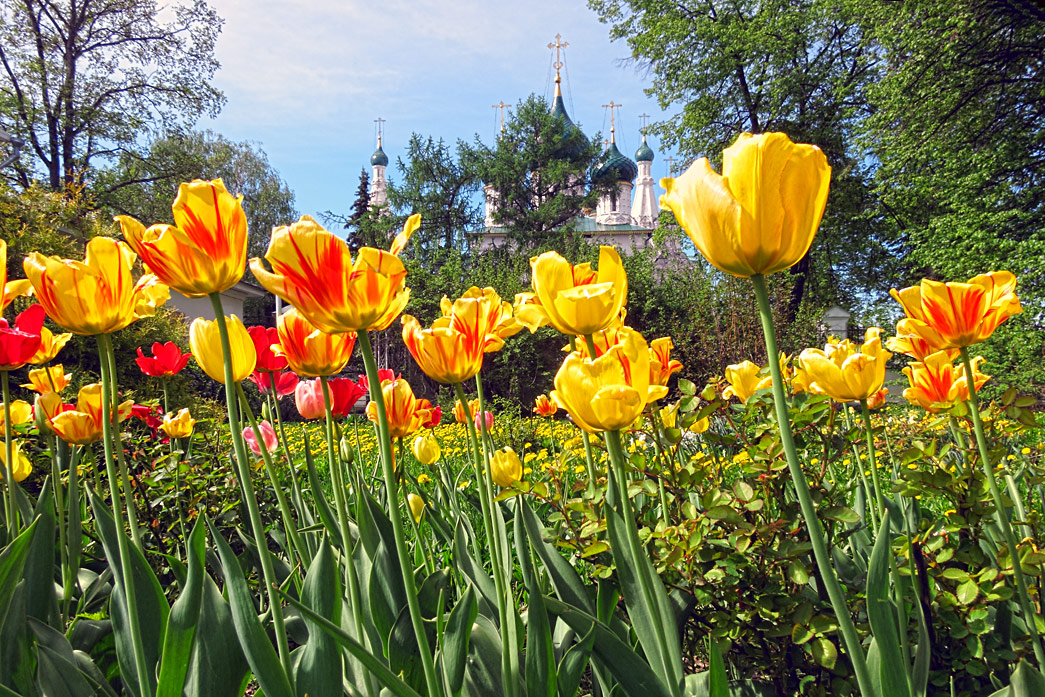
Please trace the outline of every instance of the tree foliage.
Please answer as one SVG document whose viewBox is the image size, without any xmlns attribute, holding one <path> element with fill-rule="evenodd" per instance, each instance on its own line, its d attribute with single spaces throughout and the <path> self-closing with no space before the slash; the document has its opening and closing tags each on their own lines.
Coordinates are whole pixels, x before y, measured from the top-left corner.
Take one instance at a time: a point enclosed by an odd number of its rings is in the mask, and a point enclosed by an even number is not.
<svg viewBox="0 0 1045 697">
<path fill-rule="evenodd" d="M 71 3 L 54 0 L 13 0 L 0 4 L 0 116 L 12 132 L 27 142 L 27 155 L 18 165 L 17 176 L 24 187 L 39 174 L 54 191 L 85 179 L 97 164 L 140 149 L 142 132 L 156 125 L 172 131 L 192 125 L 201 114 L 216 115 L 225 98 L 209 81 L 219 66 L 212 53 L 222 20 L 201 0 L 195 0 L 163 8 L 164 20 L 160 16 L 161 6 L 153 0 L 80 0 Z"/>
<path fill-rule="evenodd" d="M 264 255 L 273 226 L 291 224 L 297 217 L 294 194 L 272 165 L 259 145 L 249 141 L 235 142 L 210 131 L 175 133 L 154 140 L 144 156 L 125 152 L 113 168 L 99 173 L 96 188 L 101 190 L 99 204 L 108 212 L 133 215 L 146 224 L 171 221 L 171 206 L 180 183 L 197 179 L 221 179 L 230 192 L 243 195 L 243 204 L 249 224 L 248 252 L 250 256 Z"/>
</svg>

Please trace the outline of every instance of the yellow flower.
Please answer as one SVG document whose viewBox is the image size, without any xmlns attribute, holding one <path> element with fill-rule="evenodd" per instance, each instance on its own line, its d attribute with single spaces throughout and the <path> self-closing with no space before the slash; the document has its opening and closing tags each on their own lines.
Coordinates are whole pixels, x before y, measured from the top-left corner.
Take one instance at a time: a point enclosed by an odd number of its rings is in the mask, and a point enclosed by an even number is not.
<svg viewBox="0 0 1045 697">
<path fill-rule="evenodd" d="M 667 191 L 660 199 L 662 207 L 670 209 L 702 255 L 716 268 L 736 276 L 767 275 L 793 266 L 807 253 L 818 229 L 827 199 L 831 170 L 822 151 L 817 146 L 793 143 L 784 133 L 742 134 L 723 153 L 722 175 L 713 172 L 707 158 L 698 159 L 680 178 L 665 178 L 659 183 Z"/>
<path fill-rule="evenodd" d="M 4 312 L 9 304 L 17 297 L 22 296 L 29 292 L 31 285 L 27 279 L 11 280 L 7 281 L 7 244 L 5 240 L 0 239 L 0 316 Z"/>
<path fill-rule="evenodd" d="M 157 308 L 169 299 L 169 289 L 152 274 L 145 274 L 135 283 L 130 272 L 137 255 L 125 244 L 109 238 L 99 236 L 91 239 L 87 245 L 85 260 L 81 262 L 33 252 L 24 259 L 23 266 L 38 300 L 52 320 L 67 330 L 80 335 L 93 335 L 118 331 L 138 319 L 155 315 Z"/>
<path fill-rule="evenodd" d="M 964 365 L 959 364 L 956 369 L 947 351 L 940 351 L 929 355 L 923 362 L 912 362 L 902 370 L 908 378 L 911 387 L 904 390 L 903 396 L 911 403 L 923 407 L 932 414 L 951 406 L 957 401 L 969 401 L 968 381 L 965 375 Z M 980 372 L 979 367 L 985 360 L 981 355 L 971 360 L 974 374 L 974 384 L 977 391 L 990 377 Z"/>
<path fill-rule="evenodd" d="M 49 362 L 55 358 L 57 354 L 66 344 L 72 337 L 71 333 L 54 334 L 45 327 L 41 327 L 41 342 L 40 347 L 29 361 L 30 364 L 39 365 Z"/>
<path fill-rule="evenodd" d="M 650 365 L 650 380 L 651 384 L 666 386 L 671 375 L 681 370 L 684 366 L 678 361 L 670 358 L 671 351 L 675 348 L 671 337 L 662 337 L 653 340 L 649 346 L 651 360 Z"/>
<path fill-rule="evenodd" d="M 671 429 L 676 428 L 677 420 L 677 413 L 680 405 L 679 401 L 674 404 L 663 408 L 658 411 L 659 415 L 664 428 Z"/>
<path fill-rule="evenodd" d="M 898 291 L 894 288 L 889 292 L 902 306 L 909 321 L 905 326 L 906 331 L 920 338 L 937 350 L 959 348 L 985 341 L 1006 318 L 1023 311 L 1015 292 L 1016 278 L 1010 271 L 1000 271 L 977 276 L 964 283 L 945 283 L 924 279 L 920 284 Z"/>
<path fill-rule="evenodd" d="M 11 420 L 12 426 L 25 424 L 33 419 L 33 407 L 27 402 L 23 400 L 15 400 L 10 403 Z M 4 432 L 6 420 L 3 408 L 0 408 L 0 435 Z"/>
<path fill-rule="evenodd" d="M 265 289 L 290 303 L 317 328 L 334 334 L 352 331 L 378 331 L 387 328 L 402 311 L 409 298 L 409 291 L 405 286 L 406 269 L 397 255 L 409 237 L 420 226 L 420 214 L 409 218 L 393 244 L 391 252 L 365 247 L 359 250 L 355 261 L 343 239 L 323 229 L 312 217 L 304 216 L 292 225 L 275 228 L 265 256 L 273 270 L 267 271 L 259 258 L 250 259 L 250 267 L 258 281 Z"/>
<path fill-rule="evenodd" d="M 864 342 L 858 353 L 854 344 L 848 340 L 836 344 L 828 343 L 823 350 L 811 348 L 804 349 L 800 356 L 801 365 L 808 377 L 825 393 L 837 402 L 867 400 L 882 388 L 885 378 L 886 362 L 893 355 L 882 347 L 879 328 L 872 327 L 866 330 Z"/>
<path fill-rule="evenodd" d="M 405 379 L 397 378 L 393 380 L 385 380 L 381 385 L 381 393 L 385 405 L 390 437 L 395 438 L 406 437 L 419 429 L 430 419 L 432 407 L 428 399 L 417 399 L 410 385 Z M 366 413 L 369 420 L 377 422 L 377 404 L 372 400 L 367 406 Z"/>
<path fill-rule="evenodd" d="M 55 414 L 49 421 L 49 425 L 61 439 L 71 444 L 86 445 L 94 442 L 102 438 L 102 386 L 99 382 L 83 386 L 79 391 L 76 409 Z M 131 414 L 132 400 L 127 400 L 119 405 L 117 409 L 119 421 L 123 420 Z M 42 403 L 49 395 L 42 395 L 38 400 L 38 404 Z"/>
<path fill-rule="evenodd" d="M 219 328 L 216 320 L 206 320 L 197 317 L 190 326 L 190 350 L 203 371 L 210 377 L 220 383 L 224 383 L 224 363 Z M 228 330 L 234 382 L 239 382 L 247 378 L 254 370 L 257 358 L 255 345 L 242 322 L 236 315 L 225 317 Z"/>
<path fill-rule="evenodd" d="M 431 483 L 432 481 L 431 477 L 424 473 L 420 473 L 417 478 L 417 483 L 420 485 L 426 485 Z"/>
<path fill-rule="evenodd" d="M 425 506 L 424 500 L 418 495 L 414 493 L 409 493 L 407 496 L 407 501 L 410 511 L 415 523 L 419 523 L 424 512 Z"/>
<path fill-rule="evenodd" d="M 485 352 L 492 352 L 498 350 L 503 346 L 503 340 L 513 336 L 522 330 L 523 326 L 515 316 L 512 304 L 502 300 L 498 293 L 491 287 L 479 288 L 472 285 L 458 300 L 477 300 L 483 310 L 476 319 L 481 320 L 481 324 L 477 324 L 477 332 L 486 336 Z M 456 307 L 458 301 L 452 301 L 445 296 L 441 299 L 440 306 L 443 317 L 449 318 L 457 314 Z M 502 340 L 498 342 L 494 337 Z"/>
<path fill-rule="evenodd" d="M 146 229 L 143 224 L 128 215 L 115 216 L 127 241 L 149 269 L 165 283 L 188 297 L 201 297 L 226 290 L 237 284 L 245 272 L 248 227 L 242 204 L 242 196 L 234 196 L 228 192 L 220 179 L 209 181 L 196 180 L 181 184 L 171 210 L 175 225 L 157 224 Z"/>
<path fill-rule="evenodd" d="M 181 408 L 175 416 L 170 413 L 164 415 L 160 428 L 171 438 L 184 438 L 188 437 L 192 434 L 195 422 L 190 413 L 189 408 Z"/>
<path fill-rule="evenodd" d="M 759 374 L 761 370 L 760 366 L 746 359 L 743 363 L 727 365 L 725 376 L 730 385 L 723 392 L 723 397 L 727 399 L 735 397 L 745 404 L 756 390 L 771 386 L 771 378 L 765 379 L 761 378 Z"/>
<path fill-rule="evenodd" d="M 277 323 L 277 330 L 279 341 L 278 353 L 287 359 L 291 371 L 302 377 L 314 377 L 335 375 L 341 372 L 350 359 L 356 340 L 356 333 L 329 334 L 313 326 L 295 307 L 279 316 Z"/>
<path fill-rule="evenodd" d="M 554 382 L 556 388 L 551 394 L 554 401 L 568 411 L 576 425 L 589 432 L 597 432 L 622 429 L 633 423 L 648 404 L 667 395 L 667 387 L 649 384 L 649 350 L 644 338 L 637 331 L 624 327 L 619 334 L 620 341 L 594 360 L 575 352 L 568 355 L 556 375 Z"/>
<path fill-rule="evenodd" d="M 479 399 L 468 400 L 468 407 L 467 412 L 460 400 L 456 400 L 452 411 L 456 422 L 463 424 L 474 418 L 479 411 Z"/>
<path fill-rule="evenodd" d="M 519 458 L 512 448 L 508 447 L 494 452 L 491 457 L 490 470 L 491 477 L 496 484 L 504 489 L 512 486 L 521 479 L 523 467 Z"/>
<path fill-rule="evenodd" d="M 519 321 L 532 332 L 548 323 L 564 334 L 579 336 L 591 335 L 618 322 L 627 297 L 627 279 L 619 254 L 615 248 L 603 245 L 600 249 L 599 268 L 597 272 L 587 263 L 574 266 L 557 253 L 549 251 L 531 259 L 531 269 L 533 294 L 521 294 L 516 297 L 515 314 Z"/>
<path fill-rule="evenodd" d="M 18 483 L 26 479 L 32 471 L 32 466 L 30 461 L 26 455 L 21 451 L 21 442 L 17 440 L 12 442 L 12 448 L 13 462 L 11 466 L 13 479 Z M 0 479 L 5 478 L 7 467 L 6 447 L 0 446 L 0 475 Z"/>
<path fill-rule="evenodd" d="M 62 392 L 68 385 L 72 377 L 71 373 L 66 375 L 63 364 L 57 364 L 49 367 L 30 370 L 28 376 L 30 383 L 20 385 L 25 388 L 40 393 L 53 392 Z"/>
<path fill-rule="evenodd" d="M 438 461 L 441 455 L 439 444 L 435 438 L 429 433 L 424 435 L 420 435 L 414 439 L 412 446 L 413 453 L 418 462 L 425 465 L 431 465 Z"/>
</svg>

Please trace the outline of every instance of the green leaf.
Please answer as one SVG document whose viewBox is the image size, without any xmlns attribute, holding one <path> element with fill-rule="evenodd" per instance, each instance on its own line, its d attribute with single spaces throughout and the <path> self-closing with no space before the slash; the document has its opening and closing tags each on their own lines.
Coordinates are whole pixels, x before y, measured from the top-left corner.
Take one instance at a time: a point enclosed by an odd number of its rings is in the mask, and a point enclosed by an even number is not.
<svg viewBox="0 0 1045 697">
<path fill-rule="evenodd" d="M 679 378 L 678 383 L 678 388 L 683 395 L 692 396 L 696 394 L 696 387 L 694 383 L 684 378 Z"/>
<path fill-rule="evenodd" d="M 860 522 L 861 518 L 857 512 L 847 507 L 841 506 L 827 506 L 817 510 L 818 517 L 824 518 L 850 524 L 854 524 Z"/>
<path fill-rule="evenodd" d="M 443 644 L 443 658 L 444 668 L 452 695 L 459 695 L 462 688 L 471 632 L 478 613 L 475 588 L 469 583 L 458 603 L 451 611 L 444 631 Z"/>
<path fill-rule="evenodd" d="M 21 580 L 24 567 L 37 527 L 38 521 L 34 520 L 32 524 L 9 544 L 0 555 L 0 627 L 6 623 L 8 612 L 11 607 L 11 599 L 16 586 Z"/>
<path fill-rule="evenodd" d="M 807 585 L 809 581 L 809 575 L 808 571 L 803 564 L 797 561 L 791 561 L 788 567 L 788 576 L 791 581 L 797 585 L 802 586 Z"/>
<path fill-rule="evenodd" d="M 594 632 L 593 650 L 620 684 L 626 694 L 632 697 L 676 697 L 676 690 L 670 689 L 651 668 L 649 663 L 624 642 L 607 626 L 588 613 L 552 597 L 546 597 L 545 601 L 550 612 L 563 620 L 580 635 L 586 635 L 590 632 Z"/>
<path fill-rule="evenodd" d="M 881 695 L 892 697 L 910 697 L 911 693 L 908 671 L 901 653 L 894 608 L 888 597 L 889 589 L 890 520 L 891 514 L 885 512 L 872 553 L 868 571 L 866 591 L 867 611 L 880 658 Z"/>
<path fill-rule="evenodd" d="M 825 637 L 817 637 L 811 644 L 812 655 L 818 664 L 830 670 L 834 668 L 838 653 L 836 647 L 830 640 Z"/>
<path fill-rule="evenodd" d="M 71 697 L 93 697 L 95 691 L 79 669 L 72 647 L 64 635 L 51 627 L 30 616 L 28 623 L 37 641 L 37 675 L 40 688 L 44 695 L 59 695 Z"/>
<path fill-rule="evenodd" d="M 299 697 L 306 695 L 333 695 L 341 692 L 344 670 L 341 652 L 333 638 L 323 631 L 321 627 L 306 617 L 305 621 L 309 631 L 308 642 L 302 650 L 295 669 L 295 687 Z M 340 621 L 342 599 L 340 579 L 328 540 L 324 537 L 306 575 L 301 595 L 301 602 L 326 619 Z"/>
<path fill-rule="evenodd" d="M 521 505 L 524 527 L 530 542 L 548 572 L 549 579 L 558 597 L 570 605 L 581 609 L 590 614 L 594 614 L 596 610 L 584 584 L 577 572 L 559 552 L 544 539 L 545 530 L 525 501 Z"/>
<path fill-rule="evenodd" d="M 725 668 L 724 662 L 716 641 L 713 637 L 709 636 L 709 668 L 708 697 L 730 697 L 728 678 Z"/>
<path fill-rule="evenodd" d="M 373 655 L 365 648 L 341 629 L 280 589 L 276 589 L 287 603 L 298 610 L 305 617 L 317 625 L 321 630 L 329 635 L 358 660 L 396 697 L 420 697 L 420 695 L 388 669 L 384 662 Z"/>
<path fill-rule="evenodd" d="M 548 615 L 532 561 L 531 545 L 526 534 L 515 534 L 516 555 L 530 602 L 528 613 L 526 644 L 525 673 L 528 688 L 526 697 L 554 697 L 557 691 L 554 647 Z M 518 505 L 515 511 L 515 529 L 521 532 L 524 526 L 522 515 L 523 505 Z"/>
<path fill-rule="evenodd" d="M 340 529 L 333 512 L 327 500 L 313 462 L 307 429 L 303 429 L 305 458 L 308 477 L 317 511 L 323 524 L 329 531 L 333 539 L 342 540 Z"/>
<path fill-rule="evenodd" d="M 978 584 L 971 578 L 959 585 L 956 591 L 956 595 L 959 602 L 963 605 L 968 605 L 972 603 L 979 594 L 980 590 Z"/>
<path fill-rule="evenodd" d="M 226 541 L 208 521 L 217 549 L 225 579 L 226 589 L 231 607 L 233 624 L 248 663 L 266 697 L 294 697 L 289 681 L 278 656 L 257 614 L 239 562 Z"/>
<path fill-rule="evenodd" d="M 229 604 L 223 597 L 217 585 L 209 574 L 204 574 L 199 623 L 196 632 L 185 692 L 185 697 L 241 697 L 243 681 L 248 671 L 248 665 L 237 636 Z"/>
<path fill-rule="evenodd" d="M 814 634 L 809 627 L 799 624 L 795 624 L 792 631 L 792 642 L 798 645 L 804 644 L 814 637 Z"/>
<path fill-rule="evenodd" d="M 202 519 L 197 519 L 187 541 L 188 565 L 187 578 L 179 596 L 172 606 L 164 639 L 156 697 L 181 697 L 183 692 L 202 601 L 205 558 L 205 527 Z"/>
<path fill-rule="evenodd" d="M 1045 677 L 1027 661 L 1021 660 L 1012 674 L 1010 680 L 1010 685 L 991 694 L 990 697 L 1039 697 L 1045 694 Z"/>
<path fill-rule="evenodd" d="M 575 697 L 579 688 L 583 673 L 589 662 L 594 643 L 596 627 L 592 626 L 586 634 L 577 642 L 572 645 L 565 653 L 559 664 L 557 674 L 557 685 L 559 697 Z"/>
<path fill-rule="evenodd" d="M 32 518 L 37 521 L 37 532 L 34 537 L 25 565 L 24 573 L 26 586 L 26 614 L 54 627 L 59 627 L 59 613 L 56 594 L 54 590 L 56 561 L 55 559 L 56 521 L 51 477 L 47 477 L 38 498 Z"/>
</svg>

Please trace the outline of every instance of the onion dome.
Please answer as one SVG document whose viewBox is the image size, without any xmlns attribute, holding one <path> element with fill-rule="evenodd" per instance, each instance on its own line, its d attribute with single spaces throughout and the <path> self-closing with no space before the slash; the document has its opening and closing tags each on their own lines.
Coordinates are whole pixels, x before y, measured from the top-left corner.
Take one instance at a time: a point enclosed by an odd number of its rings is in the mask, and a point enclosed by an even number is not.
<svg viewBox="0 0 1045 697">
<path fill-rule="evenodd" d="M 574 161 L 580 160 L 588 144 L 587 138 L 584 134 L 572 121 L 566 111 L 559 83 L 557 78 L 556 85 L 556 91 L 551 116 L 563 119 L 563 136 L 561 145 L 554 155 L 559 158 Z"/>
<path fill-rule="evenodd" d="M 373 154 L 370 161 L 373 166 L 388 166 L 388 159 L 382 148 L 380 141 L 379 142 L 376 150 Z"/>
<path fill-rule="evenodd" d="M 593 179 L 598 180 L 608 179 L 619 182 L 624 181 L 633 182 L 637 177 L 638 169 L 635 163 L 620 152 L 615 143 L 612 141 L 593 172 Z"/>
<path fill-rule="evenodd" d="M 654 153 L 647 143 L 645 135 L 644 134 L 642 142 L 635 155 L 636 162 L 652 162 L 654 159 Z"/>
</svg>

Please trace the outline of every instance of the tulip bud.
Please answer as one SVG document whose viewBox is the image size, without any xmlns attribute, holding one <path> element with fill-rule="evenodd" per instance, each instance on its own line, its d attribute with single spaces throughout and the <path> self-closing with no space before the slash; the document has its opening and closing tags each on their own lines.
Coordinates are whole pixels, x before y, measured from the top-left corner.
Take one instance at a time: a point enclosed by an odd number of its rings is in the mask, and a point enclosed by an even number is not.
<svg viewBox="0 0 1045 697">
<path fill-rule="evenodd" d="M 489 410 L 484 413 L 485 428 L 488 431 L 492 429 L 494 422 L 494 415 Z M 483 421 L 480 417 L 480 413 L 476 411 L 475 418 L 475 426 L 477 430 L 481 430 L 483 426 Z"/>
<path fill-rule="evenodd" d="M 413 442 L 412 448 L 415 458 L 421 463 L 425 465 L 431 465 L 438 461 L 441 455 L 439 444 L 431 434 L 417 436 Z"/>
<path fill-rule="evenodd" d="M 339 454 L 342 461 L 347 464 L 351 464 L 354 460 L 355 453 L 351 443 L 345 435 L 340 439 L 339 446 Z"/>
<path fill-rule="evenodd" d="M 514 450 L 509 447 L 493 453 L 491 458 L 490 471 L 491 477 L 496 484 L 503 488 L 511 487 L 522 478 L 522 463 Z"/>
<path fill-rule="evenodd" d="M 419 523 L 424 512 L 425 506 L 424 500 L 416 494 L 412 493 L 407 495 L 407 502 L 415 523 Z"/>
</svg>

